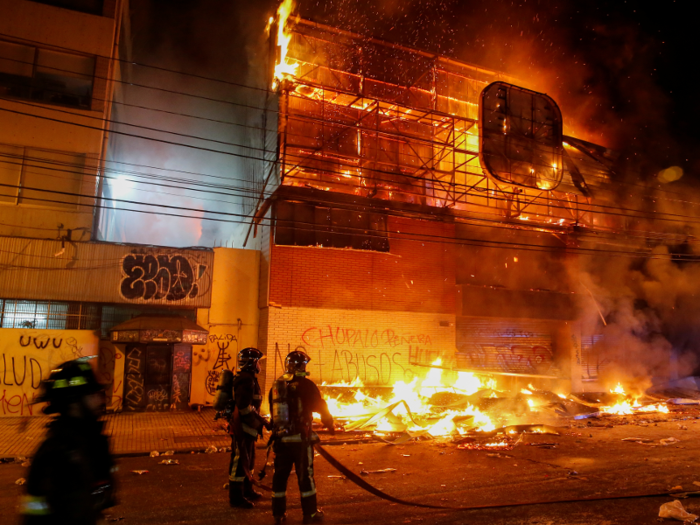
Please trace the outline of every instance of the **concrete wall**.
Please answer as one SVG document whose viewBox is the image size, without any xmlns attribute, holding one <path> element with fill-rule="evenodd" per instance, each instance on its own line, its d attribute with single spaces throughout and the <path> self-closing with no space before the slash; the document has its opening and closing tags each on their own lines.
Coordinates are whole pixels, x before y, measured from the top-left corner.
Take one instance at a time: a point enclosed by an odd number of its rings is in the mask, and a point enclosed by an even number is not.
<svg viewBox="0 0 700 525">
<path fill-rule="evenodd" d="M 59 209 L 49 203 L 23 204 L 0 202 L 0 234 L 10 236 L 56 238 L 59 223 L 67 229 L 78 230 L 73 236 L 73 240 L 88 239 L 92 224 L 92 217 L 98 160 L 103 147 L 103 121 L 109 103 L 104 102 L 88 111 L 18 99 L 17 101 L 0 100 L 0 144 L 83 154 L 87 155 L 84 175 L 78 185 L 78 192 L 89 197 L 81 199 L 72 209 Z M 118 18 L 87 14 L 25 0 L 0 0 L 0 39 L 42 48 L 96 57 L 93 99 L 109 100 L 111 95 L 105 79 L 111 74 L 108 57 L 112 56 Z M 65 191 L 75 191 L 77 187 L 73 186 Z M 117 0 L 118 13 L 122 3 Z M 45 198 L 50 199 L 50 193 Z"/>
<path fill-rule="evenodd" d="M 53 368 L 66 361 L 83 356 L 97 355 L 99 342 L 97 335 L 93 331 L 81 330 L 39 330 L 17 329 L 0 329 L 0 416 L 21 416 L 41 414 L 41 406 L 31 404 L 39 392 L 40 381 L 48 376 Z"/>
<path fill-rule="evenodd" d="M 191 404 L 208 404 L 212 402 L 220 371 L 225 368 L 235 370 L 237 351 L 250 346 L 256 347 L 258 343 L 258 324 L 259 320 L 258 297 L 260 255 L 258 251 L 242 249 L 215 248 L 211 308 L 198 310 L 198 324 L 209 330 L 209 337 L 206 345 L 193 346 Z"/>
</svg>

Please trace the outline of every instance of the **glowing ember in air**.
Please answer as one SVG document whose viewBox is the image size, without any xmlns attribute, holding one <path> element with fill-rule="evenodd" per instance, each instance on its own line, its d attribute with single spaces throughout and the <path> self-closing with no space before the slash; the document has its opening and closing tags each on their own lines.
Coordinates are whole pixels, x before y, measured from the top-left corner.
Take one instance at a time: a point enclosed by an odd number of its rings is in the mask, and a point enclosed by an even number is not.
<svg viewBox="0 0 700 525">
<path fill-rule="evenodd" d="M 294 0 L 284 0 L 279 7 L 277 11 L 278 22 L 277 31 L 277 45 L 280 49 L 279 61 L 275 64 L 274 76 L 272 88 L 275 90 L 285 75 L 291 76 L 295 76 L 298 68 L 298 64 L 287 63 L 287 57 L 289 45 L 291 38 L 291 33 L 287 31 L 287 22 L 294 7 Z"/>
</svg>

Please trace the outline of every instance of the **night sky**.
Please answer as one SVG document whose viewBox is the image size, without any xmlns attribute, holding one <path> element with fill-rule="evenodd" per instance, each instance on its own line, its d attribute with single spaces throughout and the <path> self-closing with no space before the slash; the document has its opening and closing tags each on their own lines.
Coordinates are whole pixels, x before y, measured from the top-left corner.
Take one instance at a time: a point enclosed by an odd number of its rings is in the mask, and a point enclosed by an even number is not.
<svg viewBox="0 0 700 525">
<path fill-rule="evenodd" d="M 305 18 L 503 71 L 522 79 L 525 86 L 552 95 L 562 108 L 566 124 L 565 132 L 618 150 L 636 162 L 645 178 L 664 168 L 679 164 L 686 172 L 685 180 L 700 178 L 700 129 L 695 123 L 700 116 L 695 81 L 696 26 L 692 2 L 572 1 L 532 0 L 298 0 L 298 11 Z M 223 0 L 151 0 L 134 5 L 134 32 L 136 59 L 225 79 L 246 78 L 253 84 L 261 66 L 259 58 L 262 29 L 277 3 L 273 1 L 246 2 Z"/>
</svg>

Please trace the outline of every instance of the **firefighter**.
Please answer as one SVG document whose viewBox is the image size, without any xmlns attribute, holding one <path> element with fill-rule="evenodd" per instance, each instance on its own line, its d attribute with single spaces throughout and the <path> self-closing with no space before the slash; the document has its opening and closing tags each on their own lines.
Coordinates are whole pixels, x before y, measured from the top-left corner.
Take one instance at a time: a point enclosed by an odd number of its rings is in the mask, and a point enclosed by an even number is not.
<svg viewBox="0 0 700 525">
<path fill-rule="evenodd" d="M 232 507 L 245 508 L 253 508 L 255 500 L 259 499 L 262 495 L 253 489 L 251 479 L 247 476 L 251 476 L 254 470 L 255 452 L 255 443 L 263 427 L 271 428 L 269 424 L 259 413 L 262 401 L 262 392 L 257 379 L 257 375 L 260 371 L 260 361 L 264 355 L 256 348 L 248 347 L 240 351 L 238 355 L 238 373 L 234 376 L 232 385 L 234 409 L 230 425 L 230 431 L 232 435 L 232 446 L 231 459 L 229 467 L 229 502 Z"/>
<path fill-rule="evenodd" d="M 323 399 L 317 386 L 307 378 L 306 366 L 311 357 L 301 351 L 293 351 L 287 355 L 285 362 L 286 373 L 275 382 L 269 394 L 269 401 L 273 417 L 273 433 L 271 438 L 275 455 L 274 463 L 272 509 L 276 525 L 286 521 L 286 490 L 288 478 L 293 467 L 295 470 L 301 495 L 301 505 L 303 513 L 303 523 L 315 523 L 323 520 L 323 513 L 317 506 L 316 488 L 313 473 L 313 444 L 319 441 L 318 435 L 311 429 L 313 412 L 320 413 L 323 425 L 334 434 L 334 422 L 326 403 Z"/>
<path fill-rule="evenodd" d="M 102 433 L 103 423 L 98 419 L 105 410 L 104 387 L 97 380 L 86 357 L 64 363 L 52 371 L 47 379 L 42 381 L 40 395 L 34 402 L 47 402 L 43 413 L 59 415 L 48 424 L 47 436 L 36 452 L 27 476 L 26 493 L 21 500 L 20 511 L 24 525 L 57 524 L 88 525 L 96 524 L 100 518 L 103 510 L 114 505 L 114 485 L 112 475 L 114 463 L 109 451 L 108 438 Z"/>
</svg>

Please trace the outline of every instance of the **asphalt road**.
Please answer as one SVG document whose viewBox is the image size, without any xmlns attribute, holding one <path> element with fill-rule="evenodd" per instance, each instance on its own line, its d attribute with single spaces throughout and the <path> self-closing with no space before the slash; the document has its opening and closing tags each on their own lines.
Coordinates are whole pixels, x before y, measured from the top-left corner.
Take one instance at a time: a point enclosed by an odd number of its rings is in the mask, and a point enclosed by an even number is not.
<svg viewBox="0 0 700 525">
<path fill-rule="evenodd" d="M 353 471 L 395 468 L 396 472 L 364 476 L 365 480 L 396 497 L 417 502 L 451 506 L 502 506 L 498 508 L 454 511 L 423 509 L 389 503 L 364 491 L 349 481 L 337 477 L 338 473 L 322 457 L 317 457 L 315 466 L 320 505 L 325 509 L 327 524 L 379 523 L 383 525 L 404 524 L 526 524 L 530 525 L 627 524 L 658 523 L 659 506 L 673 498 L 659 497 L 552 503 L 556 501 L 660 493 L 681 485 L 685 491 L 700 490 L 693 482 L 700 482 L 700 420 L 691 419 L 654 424 L 563 428 L 560 436 L 528 435 L 513 450 L 501 453 L 460 450 L 454 445 L 427 442 L 397 446 L 379 444 L 337 445 L 326 449 Z M 179 465 L 159 465 L 160 458 L 141 457 L 121 458 L 118 493 L 120 504 L 109 512 L 106 523 L 137 524 L 223 524 L 243 520 L 249 524 L 272 523 L 269 498 L 265 497 L 250 512 L 229 508 L 224 484 L 227 480 L 228 454 L 176 454 Z M 15 508 L 22 488 L 14 482 L 25 474 L 20 464 L 0 464 L 0 524 L 16 523 Z M 295 479 L 292 475 L 289 493 L 289 525 L 302 522 Z M 700 498 L 682 500 L 687 510 L 700 514 Z M 639 437 L 653 440 L 653 444 L 622 442 L 624 437 Z M 678 443 L 667 446 L 660 445 L 658 440 L 670 437 L 678 439 Z M 556 448 L 542 448 L 529 443 L 556 443 Z M 542 504 L 519 506 L 504 505 L 538 502 Z M 148 470 L 148 474 L 136 475 L 132 470 Z M 263 458 L 260 450 L 257 465 L 262 465 Z"/>
</svg>

